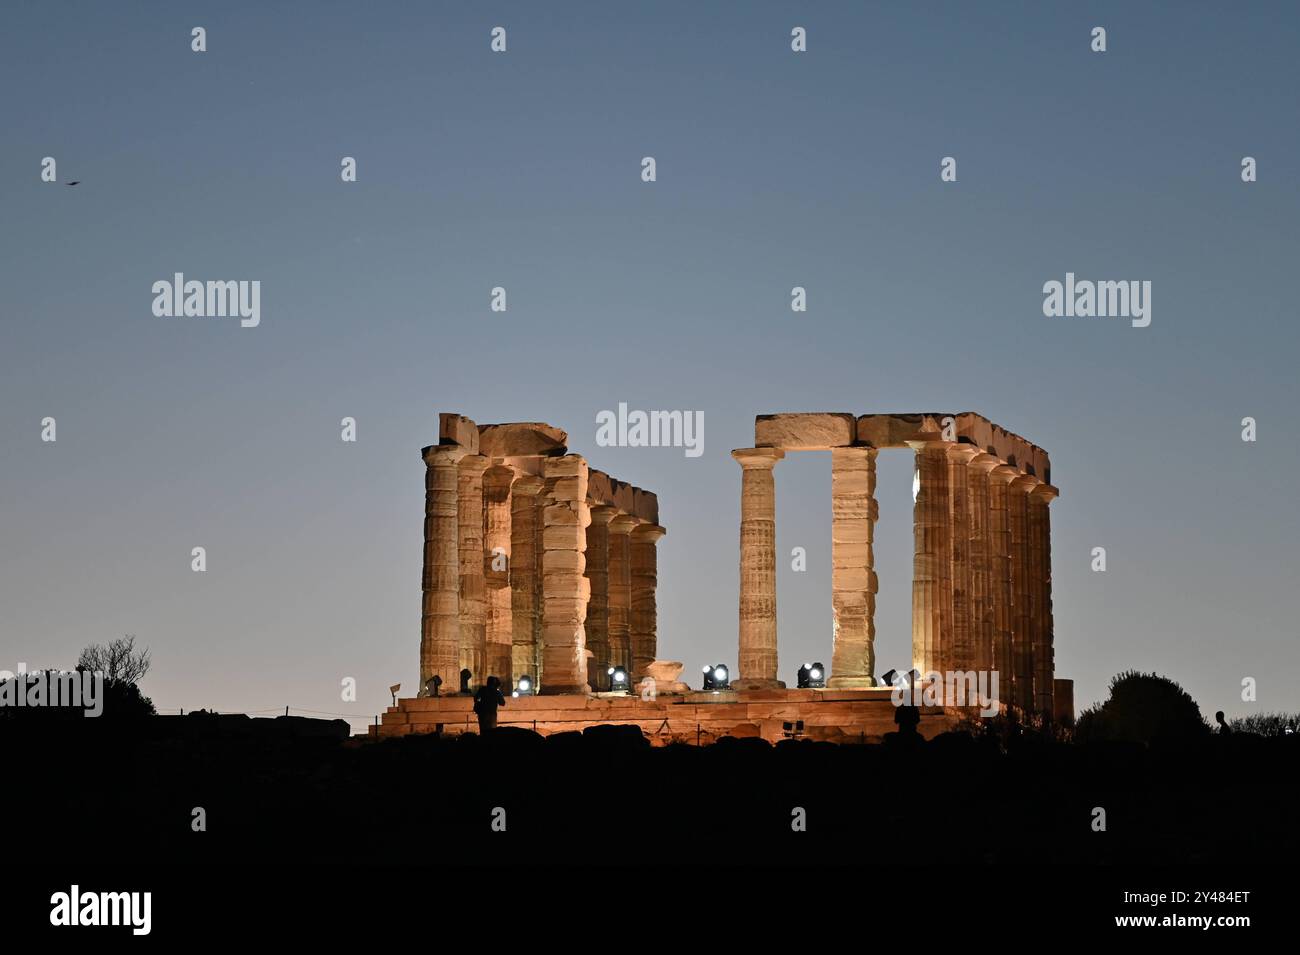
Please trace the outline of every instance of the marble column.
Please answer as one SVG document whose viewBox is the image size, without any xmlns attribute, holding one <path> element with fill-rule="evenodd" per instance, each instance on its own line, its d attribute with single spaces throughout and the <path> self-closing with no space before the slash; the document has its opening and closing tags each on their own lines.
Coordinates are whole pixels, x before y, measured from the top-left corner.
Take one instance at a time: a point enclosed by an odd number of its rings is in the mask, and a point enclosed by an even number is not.
<svg viewBox="0 0 1300 955">
<path fill-rule="evenodd" d="M 970 461 L 968 475 L 969 493 L 971 590 L 972 621 L 974 644 L 974 667 L 983 674 L 994 670 L 995 624 L 992 584 L 993 579 L 992 566 L 993 551 L 991 537 L 989 472 L 1000 464 L 998 458 L 983 452 Z"/>
<path fill-rule="evenodd" d="M 610 686 L 607 670 L 610 661 L 609 642 L 609 573 L 610 523 L 618 514 L 617 508 L 606 505 L 591 507 L 591 523 L 587 531 L 586 562 L 586 574 L 590 587 L 590 599 L 588 605 L 585 630 L 587 647 L 592 651 L 588 676 L 588 681 L 593 690 L 608 690 Z"/>
<path fill-rule="evenodd" d="M 878 517 L 878 504 L 875 497 L 877 449 L 862 447 L 832 448 L 832 594 L 834 629 L 832 661 L 828 686 L 832 688 L 861 688 L 873 686 L 875 666 L 874 642 L 875 634 L 874 620 L 875 600 L 878 586 L 873 557 L 874 525 Z"/>
<path fill-rule="evenodd" d="M 540 578 L 538 542 L 539 528 L 541 524 L 540 497 L 543 486 L 542 478 L 532 475 L 520 475 L 513 484 L 511 495 L 511 552 L 510 575 L 512 629 L 512 679 L 516 681 L 523 675 L 530 675 L 536 682 L 538 675 L 536 668 L 541 619 L 538 592 Z"/>
<path fill-rule="evenodd" d="M 460 638 L 459 659 L 460 667 L 471 671 L 471 686 L 477 688 L 486 681 L 486 593 L 483 569 L 484 546 L 483 475 L 490 463 L 488 458 L 476 454 L 463 457 L 459 467 L 458 486 L 459 490 L 458 513 L 460 576 Z M 453 692 L 459 688 L 458 679 L 449 688 Z"/>
<path fill-rule="evenodd" d="M 627 514 L 620 514 L 609 523 L 609 573 L 608 616 L 609 660 L 596 662 L 600 667 L 623 666 L 631 675 L 632 669 L 632 648 L 630 622 L 631 594 L 631 533 L 641 523 L 639 519 Z"/>
<path fill-rule="evenodd" d="M 978 448 L 969 444 L 958 444 L 947 448 L 949 471 L 949 495 L 951 514 L 951 571 L 953 611 L 952 622 L 952 650 L 942 669 L 965 672 L 975 668 L 975 616 L 972 598 L 973 576 L 970 558 L 971 544 L 971 524 L 969 490 L 970 461 L 980 454 Z"/>
<path fill-rule="evenodd" d="M 510 561 L 512 557 L 512 522 L 511 487 L 514 480 L 514 470 L 508 466 L 498 465 L 485 470 L 483 481 L 484 511 L 484 574 L 486 593 L 486 663 L 485 676 L 498 676 L 504 691 L 509 692 L 513 685 L 513 646 L 512 592 L 510 585 Z"/>
<path fill-rule="evenodd" d="M 1048 483 L 1037 484 L 1030 492 L 1027 509 L 1028 538 L 1030 542 L 1031 566 L 1030 584 L 1035 590 L 1033 640 L 1031 648 L 1035 711 L 1048 719 L 1052 719 L 1056 711 L 1054 700 L 1054 643 L 1051 586 L 1050 526 L 1049 505 L 1059 491 Z"/>
<path fill-rule="evenodd" d="M 630 536 L 630 611 L 629 615 L 631 650 L 630 684 L 636 686 L 647 676 L 649 666 L 657 657 L 657 543 L 666 533 L 664 528 L 656 524 L 643 523 L 637 526 Z"/>
<path fill-rule="evenodd" d="M 739 680 L 733 681 L 733 686 L 742 689 L 776 688 L 785 686 L 778 678 L 777 641 L 774 465 L 784 456 L 784 451 L 768 448 L 733 450 L 732 455 L 742 468 L 740 547 L 739 634 Z"/>
<path fill-rule="evenodd" d="M 1012 703 L 1014 676 L 1011 537 L 1008 506 L 1009 485 L 1018 477 L 1018 470 L 1000 463 L 989 473 L 989 512 L 994 628 L 994 666 L 999 674 L 999 694 L 1003 703 Z"/>
<path fill-rule="evenodd" d="M 586 656 L 585 625 L 591 586 L 585 576 L 586 537 L 591 518 L 587 497 L 589 471 L 587 462 L 580 455 L 544 458 L 545 494 L 542 565 L 543 569 L 543 596 L 542 667 L 544 678 L 540 685 L 540 693 L 549 695 L 589 693 Z"/>
<path fill-rule="evenodd" d="M 914 556 L 912 617 L 913 639 L 913 667 L 923 675 L 936 671 L 942 673 L 950 653 L 952 608 L 951 577 L 951 509 L 949 500 L 947 442 L 920 440 L 906 442 L 916 451 L 916 468 L 914 478 Z"/>
<path fill-rule="evenodd" d="M 1033 711 L 1032 645 L 1034 638 L 1034 585 L 1032 577 L 1027 515 L 1029 494 L 1038 481 L 1032 476 L 1021 474 L 1010 483 L 1008 491 L 1008 519 L 1010 530 L 1012 581 L 1012 651 L 1013 675 L 1011 699 L 1024 715 Z"/>
<path fill-rule="evenodd" d="M 453 445 L 437 445 L 424 448 L 422 453 L 426 466 L 426 495 L 424 532 L 420 658 L 420 690 L 434 674 L 442 678 L 444 690 L 454 691 L 458 685 L 459 659 L 459 613 L 460 575 L 458 531 L 459 463 L 466 453 L 464 448 Z"/>
</svg>

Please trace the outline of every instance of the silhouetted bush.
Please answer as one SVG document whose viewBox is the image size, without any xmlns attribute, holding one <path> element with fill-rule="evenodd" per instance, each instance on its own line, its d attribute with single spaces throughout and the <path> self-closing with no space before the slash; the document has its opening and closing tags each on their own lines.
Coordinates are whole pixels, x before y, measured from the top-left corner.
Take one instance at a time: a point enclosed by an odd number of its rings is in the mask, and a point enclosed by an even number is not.
<svg viewBox="0 0 1300 955">
<path fill-rule="evenodd" d="M 1230 721 L 1229 725 L 1232 731 L 1237 732 L 1253 733 L 1263 736 L 1281 736 L 1300 731 L 1300 714 L 1275 713 L 1254 714 Z"/>
<path fill-rule="evenodd" d="M 1144 674 L 1133 670 L 1116 675 L 1111 681 L 1109 698 L 1099 706 L 1090 707 L 1079 716 L 1073 737 L 1079 742 L 1116 741 L 1139 742 L 1148 745 L 1155 743 L 1183 743 L 1199 741 L 1209 735 L 1209 727 L 1203 718 L 1195 701 L 1177 682 L 1154 673 Z"/>
</svg>

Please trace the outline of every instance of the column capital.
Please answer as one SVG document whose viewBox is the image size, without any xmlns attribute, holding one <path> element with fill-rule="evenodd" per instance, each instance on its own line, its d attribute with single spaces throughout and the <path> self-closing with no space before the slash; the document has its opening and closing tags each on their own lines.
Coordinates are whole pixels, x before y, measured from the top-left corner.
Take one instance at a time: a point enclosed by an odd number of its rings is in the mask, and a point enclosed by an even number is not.
<svg viewBox="0 0 1300 955">
<path fill-rule="evenodd" d="M 635 528 L 632 532 L 633 538 L 638 541 L 651 543 L 655 543 L 666 535 L 666 528 L 656 524 L 642 523 Z"/>
<path fill-rule="evenodd" d="M 997 456 L 982 451 L 968 462 L 970 467 L 990 473 L 998 467 L 1002 466 L 1003 462 Z"/>
<path fill-rule="evenodd" d="M 458 445 L 433 445 L 422 449 L 422 457 L 428 467 L 444 466 L 448 467 L 458 464 L 469 453 L 466 448 Z"/>
<path fill-rule="evenodd" d="M 925 451 L 943 450 L 956 446 L 956 442 L 943 440 L 938 432 L 921 432 L 916 439 L 904 441 L 907 446 L 918 452 Z"/>
<path fill-rule="evenodd" d="M 977 446 L 969 444 L 949 444 L 946 449 L 949 460 L 956 463 L 964 464 L 968 464 L 983 453 Z"/>
<path fill-rule="evenodd" d="M 507 493 L 512 487 L 515 477 L 513 469 L 508 466 L 497 464 L 487 468 L 484 472 L 484 488 Z"/>
<path fill-rule="evenodd" d="M 781 460 L 785 455 L 783 450 L 772 448 L 751 448 L 747 449 L 736 449 L 731 452 L 732 457 L 739 462 L 743 469 L 772 469 L 777 461 Z"/>
<path fill-rule="evenodd" d="M 592 505 L 590 509 L 591 521 L 592 525 L 598 526 L 611 524 L 612 522 L 620 513 L 619 509 L 612 505 Z"/>
<path fill-rule="evenodd" d="M 1021 476 L 1021 472 L 1007 464 L 999 464 L 990 471 L 990 480 L 1008 487 Z"/>
<path fill-rule="evenodd" d="M 1059 495 L 1059 489 L 1049 484 L 1041 483 L 1031 489 L 1029 493 L 1033 496 L 1048 504 Z"/>
<path fill-rule="evenodd" d="M 1010 483 L 1010 488 L 1019 491 L 1024 491 L 1027 495 L 1033 491 L 1035 487 L 1042 483 L 1038 478 L 1032 475 L 1021 473 L 1016 476 Z"/>
<path fill-rule="evenodd" d="M 629 514 L 619 512 L 610 522 L 610 534 L 629 535 L 642 521 L 638 518 Z"/>
<path fill-rule="evenodd" d="M 472 473 L 476 471 L 481 474 L 487 470 L 491 465 L 491 459 L 485 456 L 478 454 L 469 454 L 460 460 L 459 465 L 462 470 Z"/>
<path fill-rule="evenodd" d="M 540 494 L 544 488 L 545 482 L 542 477 L 531 474 L 518 474 L 511 486 L 512 493 L 517 496 L 534 496 Z"/>
</svg>

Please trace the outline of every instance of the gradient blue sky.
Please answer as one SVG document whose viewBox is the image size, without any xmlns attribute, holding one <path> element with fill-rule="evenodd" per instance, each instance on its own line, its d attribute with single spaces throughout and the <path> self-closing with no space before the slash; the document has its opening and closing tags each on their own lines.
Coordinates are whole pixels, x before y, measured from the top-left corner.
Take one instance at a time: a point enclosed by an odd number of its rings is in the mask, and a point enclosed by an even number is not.
<svg viewBox="0 0 1300 955">
<path fill-rule="evenodd" d="M 1078 708 L 1098 699 L 1117 670 L 1153 669 L 1181 680 L 1208 714 L 1300 708 L 1297 620 L 1296 270 L 1300 13 L 1293 4 L 556 3 L 7 4 L 0 14 L 0 191 L 5 227 L 0 233 L 0 665 L 71 665 L 82 646 L 132 632 L 155 654 L 144 688 L 161 708 L 262 709 L 289 705 L 368 718 L 387 704 L 389 683 L 416 684 L 424 446 L 436 440 L 437 411 L 459 411 L 481 422 L 542 419 L 564 428 L 593 465 L 658 493 L 668 535 L 660 544 L 660 650 L 696 676 L 703 662 L 735 661 L 739 471 L 728 450 L 751 445 L 753 415 L 782 411 L 977 411 L 1050 450 L 1061 497 L 1052 507 L 1057 674 L 1075 679 Z M 829 456 L 792 456 L 777 467 L 781 671 L 831 655 Z M 910 658 L 911 456 L 896 451 L 880 455 L 878 651 L 884 668 Z M 150 285 L 179 271 L 195 279 L 260 279 L 263 323 L 154 318 Z M 1065 275 L 1153 281 L 1153 323 L 1043 317 L 1041 286 Z M 704 412 L 705 454 L 595 446 L 595 413 L 618 405 Z M 41 183 L 44 155 L 80 187 Z M 508 28 L 509 53 L 489 52 L 489 29 Z M 1259 159 L 1259 183 L 1240 182 L 1241 156 Z M 358 158 L 359 183 L 339 182 L 342 156 Z M 791 26 L 808 28 L 809 53 L 790 52 Z M 789 311 L 791 286 L 808 288 L 809 312 Z M 958 183 L 939 182 L 939 159 L 957 157 Z M 1109 29 L 1109 53 L 1088 50 L 1094 25 Z M 489 289 L 508 288 L 509 312 L 489 311 Z M 657 157 L 658 183 L 639 181 L 641 156 Z M 358 418 L 358 443 L 338 440 L 342 416 Z M 789 571 L 791 547 L 808 547 L 808 572 Z M 1091 547 L 1107 547 L 1109 572 L 1089 571 Z M 208 53 L 189 51 L 194 25 L 208 28 Z M 1238 699 L 1243 676 L 1259 680 L 1258 703 Z M 208 548 L 208 573 L 190 572 L 193 546 Z M 1258 418 L 1259 442 L 1239 440 L 1244 415 Z M 340 702 L 342 677 L 358 679 L 358 703 Z M 39 441 L 44 416 L 58 418 L 57 444 Z"/>
</svg>

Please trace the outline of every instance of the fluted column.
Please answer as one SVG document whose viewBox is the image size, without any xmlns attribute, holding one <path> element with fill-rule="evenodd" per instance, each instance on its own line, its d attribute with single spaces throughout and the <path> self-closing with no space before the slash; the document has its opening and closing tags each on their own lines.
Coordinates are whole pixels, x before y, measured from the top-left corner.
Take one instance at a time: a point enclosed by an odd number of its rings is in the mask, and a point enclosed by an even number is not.
<svg viewBox="0 0 1300 955">
<path fill-rule="evenodd" d="M 1055 712 L 1054 689 L 1054 644 L 1051 586 L 1050 524 L 1049 505 L 1059 492 L 1056 488 L 1045 483 L 1036 485 L 1030 492 L 1027 509 L 1028 534 L 1031 550 L 1031 568 L 1030 583 L 1035 589 L 1033 639 L 1031 650 L 1035 710 L 1049 720 Z"/>
<path fill-rule="evenodd" d="M 585 635 L 585 624 L 590 588 L 585 572 L 586 533 L 591 521 L 590 510 L 586 501 L 589 472 L 587 462 L 579 455 L 568 455 L 544 459 L 545 493 L 547 498 L 543 513 L 543 595 L 542 670 L 545 675 L 539 691 L 544 694 L 588 693 Z"/>
<path fill-rule="evenodd" d="M 873 556 L 874 525 L 878 517 L 878 505 L 875 495 L 877 450 L 872 447 L 832 448 L 832 595 L 834 622 L 832 662 L 828 686 L 835 688 L 860 688 L 873 686 L 875 665 L 874 642 L 875 635 L 874 620 L 875 598 L 878 588 Z"/>
<path fill-rule="evenodd" d="M 1001 463 L 991 454 L 983 453 L 971 460 L 968 473 L 969 489 L 972 624 L 975 646 L 974 661 L 975 669 L 984 674 L 995 669 L 996 625 L 993 588 L 993 549 L 991 518 L 990 471 Z"/>
<path fill-rule="evenodd" d="M 423 558 L 420 658 L 420 689 L 435 674 L 442 679 L 444 687 L 454 690 L 458 686 L 459 656 L 459 617 L 460 573 L 458 538 L 458 481 L 459 463 L 466 453 L 464 448 L 451 445 L 436 445 L 424 448 L 422 453 L 426 466 L 426 491 Z"/>
<path fill-rule="evenodd" d="M 460 462 L 458 484 L 459 489 L 458 514 L 460 576 L 460 642 L 459 659 L 460 667 L 472 671 L 472 687 L 482 686 L 486 678 L 486 594 L 483 570 L 483 540 L 484 524 L 483 501 L 483 474 L 491 462 L 485 457 L 476 454 L 467 456 Z M 460 685 L 456 682 L 453 689 Z"/>
<path fill-rule="evenodd" d="M 606 668 L 610 665 L 624 667 L 630 674 L 632 670 L 632 648 L 630 624 L 631 592 L 631 533 L 642 522 L 629 514 L 620 514 L 609 523 L 609 573 L 608 618 L 609 658 L 605 661 L 597 660 L 599 667 Z"/>
<path fill-rule="evenodd" d="M 512 681 L 527 673 L 536 680 L 540 677 L 536 669 L 540 627 L 540 608 L 538 593 L 540 579 L 538 541 L 541 520 L 540 503 L 543 480 L 533 475 L 522 475 L 513 483 L 511 495 L 511 547 L 510 580 L 512 626 Z"/>
<path fill-rule="evenodd" d="M 486 661 L 485 676 L 496 675 L 507 691 L 513 684 L 512 644 L 513 640 L 512 595 L 510 584 L 510 562 L 512 555 L 512 525 L 511 486 L 514 480 L 514 470 L 508 466 L 498 465 L 485 470 L 483 481 L 484 509 L 484 573 L 486 592 Z"/>
<path fill-rule="evenodd" d="M 1012 579 L 1012 652 L 1013 662 L 1012 701 L 1026 714 L 1033 710 L 1032 644 L 1034 639 L 1033 612 L 1034 585 L 1031 577 L 1030 544 L 1028 533 L 1028 505 L 1029 493 L 1038 482 L 1036 478 L 1021 474 L 1009 484 L 1008 497 Z"/>
<path fill-rule="evenodd" d="M 979 449 L 967 443 L 948 447 L 950 517 L 951 523 L 951 578 L 953 608 L 951 654 L 945 662 L 944 669 L 964 672 L 973 669 L 975 664 L 975 616 L 972 598 L 971 538 L 971 523 L 969 489 L 969 462 L 980 454 Z"/>
<path fill-rule="evenodd" d="M 1019 475 L 1013 467 L 1002 464 L 994 468 L 989 475 L 989 509 L 993 607 L 994 613 L 994 665 L 999 674 L 999 694 L 1003 703 L 1013 702 L 1014 666 L 1013 639 L 1013 585 L 1011 536 L 1008 505 L 1009 486 Z"/>
<path fill-rule="evenodd" d="M 643 523 L 637 526 L 630 536 L 630 595 L 631 685 L 637 685 L 648 673 L 648 667 L 657 657 L 657 543 L 666 533 L 664 528 L 656 524 Z"/>
<path fill-rule="evenodd" d="M 913 666 L 923 675 L 933 671 L 943 672 L 950 653 L 952 609 L 951 576 L 951 509 L 949 500 L 947 442 L 919 440 L 907 442 L 916 452 L 916 469 L 914 477 L 914 551 L 912 616 L 913 638 Z"/>
<path fill-rule="evenodd" d="M 742 689 L 785 686 L 778 680 L 777 643 L 775 520 L 775 490 L 773 470 L 776 462 L 784 457 L 784 452 L 776 449 L 761 448 L 733 450 L 732 455 L 742 466 L 740 554 L 739 631 L 739 680 L 732 684 Z"/>
<path fill-rule="evenodd" d="M 585 630 L 587 647 L 593 652 L 587 681 L 594 690 L 609 690 L 607 669 L 609 662 L 609 567 L 610 523 L 618 514 L 617 508 L 606 505 L 591 507 L 591 523 L 587 530 L 586 574 L 590 587 L 590 599 L 588 605 Z"/>
</svg>

